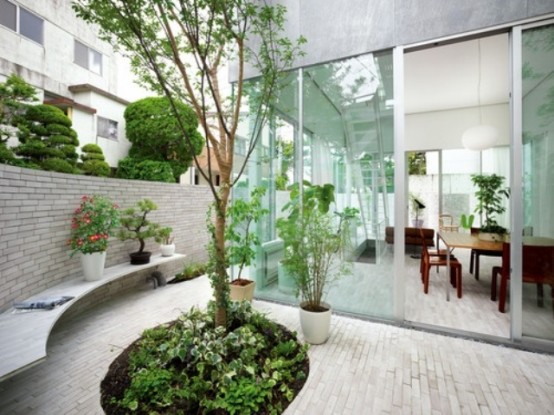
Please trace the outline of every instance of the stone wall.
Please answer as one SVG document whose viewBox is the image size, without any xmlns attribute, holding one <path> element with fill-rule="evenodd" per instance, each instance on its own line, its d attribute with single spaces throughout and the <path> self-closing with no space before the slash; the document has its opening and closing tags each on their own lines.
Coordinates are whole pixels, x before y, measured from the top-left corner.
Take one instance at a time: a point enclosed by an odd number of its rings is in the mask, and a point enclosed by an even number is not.
<svg viewBox="0 0 554 415">
<path fill-rule="evenodd" d="M 202 186 L 184 186 L 179 184 L 100 178 L 24 169 L 0 164 L 0 312 L 8 309 L 14 301 L 25 299 L 63 281 L 81 276 L 81 268 L 78 254 L 71 258 L 66 242 L 70 235 L 70 224 L 72 213 L 78 206 L 82 195 L 101 194 L 109 197 L 123 208 L 131 207 L 139 200 L 148 197 L 158 205 L 158 210 L 148 215 L 151 220 L 173 228 L 177 252 L 187 255 L 186 263 L 207 261 L 206 245 L 208 238 L 205 222 L 207 207 L 212 198 L 209 188 Z M 106 267 L 129 261 L 128 253 L 138 250 L 138 243 L 134 241 L 122 242 L 112 237 L 107 255 Z M 158 243 L 150 239 L 146 248 L 154 253 L 159 253 Z"/>
</svg>

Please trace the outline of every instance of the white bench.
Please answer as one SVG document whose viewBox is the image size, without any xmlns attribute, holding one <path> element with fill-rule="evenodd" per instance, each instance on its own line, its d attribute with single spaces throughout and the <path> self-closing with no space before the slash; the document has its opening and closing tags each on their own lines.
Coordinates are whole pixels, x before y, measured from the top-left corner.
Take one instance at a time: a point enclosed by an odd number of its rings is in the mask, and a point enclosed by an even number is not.
<svg viewBox="0 0 554 415">
<path fill-rule="evenodd" d="M 102 279 L 95 281 L 86 281 L 82 279 L 75 279 L 61 283 L 25 300 L 31 302 L 47 297 L 70 296 L 75 298 L 51 310 L 40 310 L 20 311 L 10 310 L 0 315 L 0 382 L 7 378 L 44 360 L 47 355 L 47 344 L 50 333 L 56 322 L 66 311 L 80 300 L 99 288 L 128 275 L 164 264 L 179 260 L 184 260 L 185 255 L 175 254 L 170 257 L 163 257 L 159 255 L 153 255 L 149 263 L 142 265 L 131 265 L 127 263 L 117 265 L 105 269 Z"/>
</svg>

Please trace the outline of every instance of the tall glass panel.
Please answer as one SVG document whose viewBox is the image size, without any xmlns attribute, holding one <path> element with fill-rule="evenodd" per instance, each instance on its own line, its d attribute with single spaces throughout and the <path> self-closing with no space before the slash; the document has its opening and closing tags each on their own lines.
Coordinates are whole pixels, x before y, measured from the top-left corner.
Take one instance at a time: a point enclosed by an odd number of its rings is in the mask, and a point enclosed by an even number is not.
<svg viewBox="0 0 554 415">
<path fill-rule="evenodd" d="M 315 184 L 332 183 L 335 187 L 336 210 L 341 210 L 347 207 L 354 207 L 360 210 L 360 221 L 351 231 L 353 246 L 350 255 L 353 263 L 352 274 L 337 282 L 329 290 L 327 299 L 335 309 L 356 314 L 389 318 L 393 316 L 392 292 L 394 275 L 392 248 L 385 243 L 385 227 L 392 224 L 393 200 L 392 180 L 393 126 L 392 53 L 370 54 L 316 66 L 305 69 L 303 78 L 304 178 Z"/>
<path fill-rule="evenodd" d="M 522 36 L 523 150 L 523 203 L 524 245 L 554 245 L 554 65 L 554 24 L 524 31 Z M 522 251 L 523 299 L 523 335 L 554 340 L 554 324 L 553 307 L 550 292 L 553 281 L 553 269 L 554 255 L 552 250 L 536 249 L 523 246 Z"/>
<path fill-rule="evenodd" d="M 289 199 L 287 186 L 296 181 L 307 180 L 315 184 L 331 183 L 335 186 L 336 211 L 352 206 L 361 210 L 360 222 L 351 228 L 352 251 L 348 254 L 353 264 L 352 273 L 330 287 L 325 298 L 336 310 L 370 316 L 393 318 L 392 294 L 393 278 L 392 247 L 385 245 L 385 227 L 393 224 L 393 162 L 392 53 L 371 54 L 303 69 L 301 86 L 297 81 L 298 72 L 292 72 L 265 128 L 258 146 L 268 145 L 268 159 L 256 155 L 249 164 L 257 164 L 247 175 L 249 183 L 257 181 L 268 172 L 267 181 L 270 192 L 267 203 L 271 213 L 268 219 L 270 231 L 260 235 L 262 242 L 256 273 L 258 274 L 256 292 L 257 297 L 295 303 L 294 289 L 279 263 L 284 247 L 274 231 L 275 220 L 282 215 L 282 208 Z M 294 170 L 301 165 L 302 171 Z"/>
</svg>

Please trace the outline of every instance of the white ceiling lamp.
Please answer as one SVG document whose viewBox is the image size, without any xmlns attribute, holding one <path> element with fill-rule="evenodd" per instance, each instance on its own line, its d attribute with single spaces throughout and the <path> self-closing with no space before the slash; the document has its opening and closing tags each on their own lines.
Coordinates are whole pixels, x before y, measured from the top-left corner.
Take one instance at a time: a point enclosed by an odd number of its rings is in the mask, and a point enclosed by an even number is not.
<svg viewBox="0 0 554 415">
<path fill-rule="evenodd" d="M 479 118 L 479 124 L 468 129 L 462 134 L 462 143 L 464 148 L 471 150 L 481 151 L 492 147 L 497 143 L 499 134 L 496 127 L 489 125 L 483 125 L 482 119 L 481 98 L 481 54 L 480 39 L 478 39 L 478 78 L 477 89 Z"/>
</svg>

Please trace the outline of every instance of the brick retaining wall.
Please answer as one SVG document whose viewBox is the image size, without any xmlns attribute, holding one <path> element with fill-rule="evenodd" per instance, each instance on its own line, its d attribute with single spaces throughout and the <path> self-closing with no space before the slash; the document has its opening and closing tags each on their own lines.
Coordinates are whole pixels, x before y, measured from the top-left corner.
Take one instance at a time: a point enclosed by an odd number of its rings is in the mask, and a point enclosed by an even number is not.
<svg viewBox="0 0 554 415">
<path fill-rule="evenodd" d="M 173 228 L 177 252 L 188 255 L 186 263 L 206 261 L 207 257 L 205 247 L 208 239 L 205 222 L 206 208 L 213 198 L 208 187 L 83 176 L 26 169 L 0 164 L 0 311 L 7 310 L 15 300 L 21 300 L 68 279 L 80 277 L 81 269 L 78 254 L 71 258 L 66 242 L 70 234 L 71 215 L 78 206 L 82 195 L 101 194 L 109 197 L 123 208 L 129 207 L 145 197 L 152 199 L 158 206 L 158 210 L 148 215 L 151 220 Z M 134 241 L 122 242 L 113 237 L 108 248 L 106 267 L 128 261 L 128 253 L 138 250 L 138 243 Z M 159 252 L 158 244 L 150 240 L 145 248 L 155 253 Z"/>
</svg>

